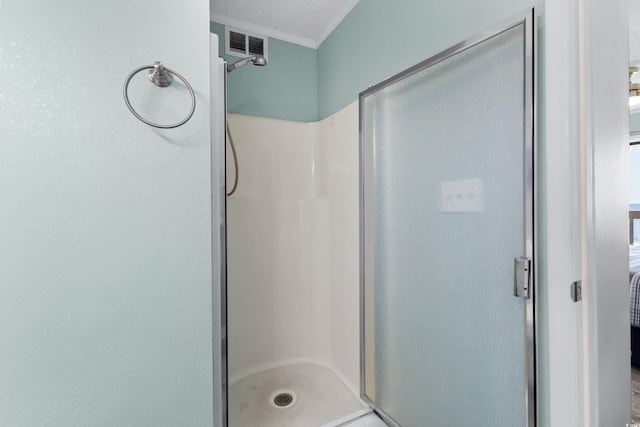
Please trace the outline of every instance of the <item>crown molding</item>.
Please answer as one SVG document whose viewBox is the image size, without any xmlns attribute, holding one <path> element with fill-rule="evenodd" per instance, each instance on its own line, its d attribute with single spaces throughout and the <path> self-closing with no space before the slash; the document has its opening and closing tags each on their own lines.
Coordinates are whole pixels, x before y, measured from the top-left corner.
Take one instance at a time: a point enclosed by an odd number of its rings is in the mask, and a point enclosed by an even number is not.
<svg viewBox="0 0 640 427">
<path fill-rule="evenodd" d="M 317 47 L 315 41 L 311 39 L 295 35 L 263 26 L 223 15 L 211 13 L 210 19 L 215 22 L 223 25 L 227 25 L 239 28 L 247 31 L 292 43 L 306 47 L 315 49 Z"/>
<path fill-rule="evenodd" d="M 329 22 L 320 36 L 316 39 L 308 38 L 274 29 L 250 22 L 215 13 L 210 13 L 210 20 L 223 25 L 227 25 L 243 29 L 247 31 L 281 40 L 310 48 L 317 49 L 350 12 L 359 0 L 348 0 Z"/>
</svg>

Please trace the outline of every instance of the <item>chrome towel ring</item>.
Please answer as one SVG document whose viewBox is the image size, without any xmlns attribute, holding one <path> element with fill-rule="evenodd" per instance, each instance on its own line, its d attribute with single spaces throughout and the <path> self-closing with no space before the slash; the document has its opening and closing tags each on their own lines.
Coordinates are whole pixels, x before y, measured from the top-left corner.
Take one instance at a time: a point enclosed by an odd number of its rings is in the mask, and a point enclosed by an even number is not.
<svg viewBox="0 0 640 427">
<path fill-rule="evenodd" d="M 183 125 L 191 118 L 195 111 L 196 105 L 196 97 L 193 89 L 186 79 L 178 73 L 164 66 L 159 60 L 152 65 L 142 66 L 134 70 L 128 75 L 123 88 L 125 103 L 134 116 L 144 123 L 153 127 L 164 129 L 169 129 L 176 128 Z M 173 75 L 177 76 L 185 85 L 188 89 L 190 93 L 192 104 L 189 114 L 182 120 L 174 124 L 166 125 L 158 124 L 150 121 L 144 118 L 134 110 L 130 102 L 128 94 L 128 87 L 133 77 L 139 72 L 150 68 L 148 76 L 152 83 L 160 87 L 165 87 L 170 86 L 173 81 Z"/>
</svg>

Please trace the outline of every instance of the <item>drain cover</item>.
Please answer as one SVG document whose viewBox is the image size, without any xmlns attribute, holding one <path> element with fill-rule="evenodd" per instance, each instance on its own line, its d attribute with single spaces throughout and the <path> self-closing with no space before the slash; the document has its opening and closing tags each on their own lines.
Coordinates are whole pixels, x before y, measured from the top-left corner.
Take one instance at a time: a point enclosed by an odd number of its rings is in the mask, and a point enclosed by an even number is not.
<svg viewBox="0 0 640 427">
<path fill-rule="evenodd" d="M 282 407 L 290 405 L 293 401 L 293 397 L 291 394 L 287 393 L 283 393 L 276 395 L 274 398 L 274 404 L 277 406 Z"/>
<path fill-rule="evenodd" d="M 279 390 L 271 395 L 270 401 L 273 406 L 279 409 L 285 409 L 292 406 L 296 403 L 297 399 L 297 394 L 290 390 Z"/>
</svg>

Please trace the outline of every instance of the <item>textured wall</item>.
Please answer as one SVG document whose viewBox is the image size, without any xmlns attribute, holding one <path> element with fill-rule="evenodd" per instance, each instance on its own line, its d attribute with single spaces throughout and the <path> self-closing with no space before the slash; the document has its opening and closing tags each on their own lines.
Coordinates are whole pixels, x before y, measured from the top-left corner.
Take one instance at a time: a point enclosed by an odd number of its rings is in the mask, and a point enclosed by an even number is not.
<svg viewBox="0 0 640 427">
<path fill-rule="evenodd" d="M 358 94 L 369 86 L 403 70 L 499 22 L 532 7 L 534 2 L 530 0 L 494 0 L 479 2 L 472 2 L 468 0 L 457 0 L 434 2 L 412 0 L 396 3 L 379 0 L 358 2 L 350 13 L 318 49 L 318 114 L 320 119 L 332 114 L 355 100 Z"/>
<path fill-rule="evenodd" d="M 3 0 L 0 9 L 0 207 L 0 425 L 15 427 L 50 426 L 212 426 L 210 149 L 209 136 L 209 41 L 207 4 L 189 0 L 176 7 L 171 1 L 60 2 Z M 179 130 L 156 131 L 135 119 L 125 107 L 121 86 L 131 69 L 160 59 L 189 79 L 197 93 L 198 107 L 192 120 Z M 187 92 L 178 84 L 162 91 L 139 77 L 132 84 L 132 100 L 142 112 L 154 119 L 172 121 L 185 114 Z"/>
</svg>

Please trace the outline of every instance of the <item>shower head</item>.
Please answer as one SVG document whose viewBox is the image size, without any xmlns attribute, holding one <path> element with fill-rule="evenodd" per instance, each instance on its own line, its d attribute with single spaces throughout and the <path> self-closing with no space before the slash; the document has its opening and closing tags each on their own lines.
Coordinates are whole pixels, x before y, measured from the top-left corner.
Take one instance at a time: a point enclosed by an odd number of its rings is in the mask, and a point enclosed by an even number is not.
<svg viewBox="0 0 640 427">
<path fill-rule="evenodd" d="M 252 58 L 252 60 L 253 64 L 257 66 L 263 66 L 267 65 L 267 60 L 262 56 L 256 56 Z"/>
<path fill-rule="evenodd" d="M 243 58 L 231 64 L 227 64 L 227 72 L 230 72 L 237 68 L 239 68 L 249 63 L 250 62 L 257 66 L 262 66 L 267 65 L 267 60 L 262 56 L 253 56 L 251 57 Z"/>
</svg>

